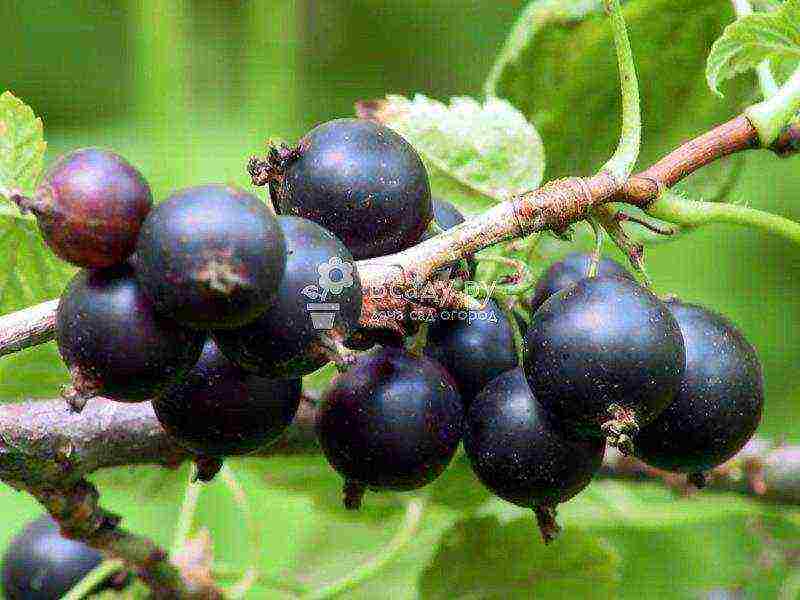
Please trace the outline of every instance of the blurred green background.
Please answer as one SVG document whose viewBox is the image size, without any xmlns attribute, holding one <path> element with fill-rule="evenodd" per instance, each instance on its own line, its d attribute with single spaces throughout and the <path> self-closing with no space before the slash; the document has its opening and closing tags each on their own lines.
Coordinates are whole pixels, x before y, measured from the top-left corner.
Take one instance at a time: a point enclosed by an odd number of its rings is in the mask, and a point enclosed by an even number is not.
<svg viewBox="0 0 800 600">
<path fill-rule="evenodd" d="M 293 141 L 316 122 L 351 114 L 356 99 L 420 92 L 442 100 L 457 93 L 478 96 L 495 55 L 524 2 L 518 0 L 202 0 L 125 2 L 108 0 L 7 0 L 0 5 L 0 88 L 11 90 L 44 118 L 49 160 L 66 150 L 87 145 L 107 146 L 127 156 L 148 176 L 159 199 L 177 187 L 220 180 L 248 185 L 244 167 L 248 155 L 261 151 L 267 138 Z M 798 533 L 800 515 L 727 495 L 677 501 L 661 486 L 599 482 L 560 512 L 568 534 L 551 549 L 542 550 L 530 517 L 484 496 L 461 463 L 432 492 L 414 539 L 378 576 L 344 595 L 363 598 L 653 597 L 698 598 L 715 589 L 746 589 L 749 597 L 774 597 L 796 565 L 787 559 L 763 567 L 759 561 Z M 797 381 L 800 345 L 796 331 L 800 318 L 800 250 L 780 240 L 729 227 L 715 227 L 649 251 L 649 268 L 657 290 L 708 304 L 733 318 L 757 347 L 765 367 L 767 405 L 761 434 L 800 442 L 800 385 Z M 351 517 L 338 508 L 338 478 L 316 458 L 234 462 L 264 530 L 261 566 L 267 575 L 247 598 L 282 597 L 275 588 L 318 587 L 348 573 L 376 553 L 402 523 L 405 498 L 369 496 L 364 514 Z M 97 476 L 110 505 L 123 513 L 130 524 L 168 543 L 187 474 L 140 469 Z M 648 114 L 660 126 L 679 121 L 680 127 L 651 132 L 644 145 L 655 142 L 661 150 L 715 123 L 695 103 L 717 106 L 716 121 L 733 114 L 704 88 L 701 61 L 664 70 L 642 84 L 645 107 L 683 76 L 696 83 L 694 103 L 678 92 Z M 782 161 L 756 154 L 749 156 L 729 198 L 800 220 L 800 171 L 797 160 Z M 0 398 L 4 401 L 53 396 L 66 377 L 51 345 L 0 360 Z M 248 544 L 242 521 L 223 484 L 215 482 L 205 493 L 198 520 L 211 528 L 218 556 L 232 564 L 244 564 Z M 545 119 L 542 131 L 548 149 L 568 138 L 573 153 L 556 150 L 548 167 L 550 176 L 585 171 L 604 162 L 607 149 L 579 139 L 567 121 Z M 0 277 L 0 313 L 58 294 L 69 269 L 50 266 L 31 293 L 11 277 Z M 2 487 L 0 494 L 0 544 L 38 508 L 27 498 Z M 591 114 L 598 129 L 614 128 L 617 108 L 613 98 L 575 97 L 569 108 L 577 115 Z M 541 55 L 556 65 L 577 50 L 565 32 L 545 41 Z M 5 273 L 38 259 L 24 245 L 32 233 L 2 240 L 21 249 Z M 556 98 L 572 74 L 567 70 L 541 91 L 541 98 Z M 660 48 L 633 44 L 645 66 Z M 709 44 L 720 31 L 706 28 Z M 609 49 L 603 64 L 614 62 Z"/>
</svg>

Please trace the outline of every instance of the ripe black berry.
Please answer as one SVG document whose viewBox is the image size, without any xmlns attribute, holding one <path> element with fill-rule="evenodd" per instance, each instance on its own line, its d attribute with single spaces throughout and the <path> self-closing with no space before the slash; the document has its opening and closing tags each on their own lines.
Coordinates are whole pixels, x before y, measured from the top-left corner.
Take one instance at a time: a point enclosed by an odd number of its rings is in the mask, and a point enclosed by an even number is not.
<svg viewBox="0 0 800 600">
<path fill-rule="evenodd" d="M 451 461 L 461 439 L 463 424 L 463 406 L 454 385 L 444 370 L 436 363 L 424 357 L 416 358 L 401 349 L 389 348 L 376 348 L 361 356 L 350 370 L 336 378 L 324 398 L 318 422 L 318 430 L 321 446 L 330 464 L 345 480 L 345 507 L 358 508 L 364 489 L 405 491 L 421 487 L 435 480 Z"/>
<path fill-rule="evenodd" d="M 755 351 L 734 324 L 722 316 L 702 307 L 673 300 L 666 304 L 679 323 L 686 346 L 686 369 L 677 395 L 671 404 L 651 423 L 643 428 L 634 441 L 636 455 L 650 465 L 667 470 L 693 474 L 714 468 L 734 456 L 752 436 L 760 423 L 763 404 L 763 383 L 761 366 Z"/>
<path fill-rule="evenodd" d="M 32 201 L 20 203 L 23 209 L 29 209 L 36 214 L 40 230 L 47 244 L 57 256 L 79 267 L 102 268 L 122 263 L 133 253 L 141 226 L 152 205 L 151 189 L 141 173 L 122 157 L 110 151 L 92 148 L 72 152 L 59 159 L 45 174 Z"/>
<path fill-rule="evenodd" d="M 345 246 L 330 232 L 310 220 L 282 215 L 278 220 L 285 239 L 287 252 L 285 273 L 277 290 L 275 303 L 253 322 L 239 329 L 218 331 L 214 335 L 223 352 L 232 360 L 249 371 L 268 377 L 298 377 L 312 372 L 327 363 L 329 359 L 310 346 L 322 333 L 346 338 L 357 327 L 362 308 L 362 290 L 357 270 L 352 256 Z M 328 323 L 320 323 L 325 319 L 333 319 Z M 330 305 L 327 309 L 322 304 Z"/>
<path fill-rule="evenodd" d="M 387 127 L 369 121 L 357 119 L 337 119 L 314 128 L 300 141 L 297 153 L 282 166 L 276 195 L 279 212 L 309 219 L 328 229 L 344 242 L 356 259 L 360 259 L 390 254 L 411 246 L 419 240 L 432 218 L 432 209 L 428 176 L 424 165 L 415 150 L 399 135 Z"/>
<path fill-rule="evenodd" d="M 637 428 L 650 422 L 670 403 L 677 393 L 685 366 L 685 350 L 679 325 L 663 302 L 649 291 L 629 280 L 616 277 L 598 277 L 585 279 L 549 298 L 533 316 L 526 338 L 525 372 L 534 396 L 559 422 L 583 434 L 598 436 L 604 432 L 625 451 L 630 451 L 630 438 Z"/>
<path fill-rule="evenodd" d="M 585 488 L 601 465 L 606 443 L 600 438 L 579 440 L 568 437 L 546 413 L 531 392 L 522 369 L 518 368 L 503 373 L 483 389 L 473 401 L 467 412 L 464 446 L 474 471 L 483 484 L 494 493 L 505 500 L 536 511 L 545 541 L 549 542 L 557 531 L 553 518 L 557 504 L 567 501 Z"/>
<path fill-rule="evenodd" d="M 181 190 L 153 209 L 143 225 L 137 246 L 136 267 L 140 282 L 160 313 L 188 326 L 206 329 L 241 326 L 251 321 L 266 310 L 273 301 L 285 267 L 285 245 L 276 218 L 257 197 L 238 188 L 221 185 L 207 185 Z"/>
<path fill-rule="evenodd" d="M 100 552 L 80 542 L 67 539 L 61 535 L 58 524 L 48 516 L 43 516 L 28 524 L 19 534 L 12 539 L 3 557 L 2 573 L 3 595 L 8 600 L 57 600 L 62 597 L 103 561 L 103 557 Z M 125 578 L 113 574 L 110 579 L 97 590 L 113 587 L 118 588 Z"/>
<path fill-rule="evenodd" d="M 466 404 L 491 381 L 500 374 L 519 365 L 512 329 L 506 317 L 495 301 L 490 300 L 483 311 L 466 314 L 462 311 L 444 311 L 441 316 L 429 329 L 428 342 L 425 353 L 440 363 L 453 377 Z"/>
<path fill-rule="evenodd" d="M 198 362 L 183 380 L 152 402 L 159 421 L 166 431 L 181 444 L 198 455 L 218 457 L 248 453 L 275 441 L 292 421 L 300 402 L 301 384 L 300 379 L 275 381 L 247 374 L 223 356 L 213 341 L 208 340 Z"/>
<path fill-rule="evenodd" d="M 186 373 L 197 362 L 205 337 L 204 333 L 183 329 L 173 322 L 157 316 L 150 301 L 141 289 L 130 267 L 124 265 L 106 270 L 79 272 L 71 281 L 61 299 L 56 314 L 56 339 L 60 353 L 71 373 L 76 391 L 82 396 L 100 395 L 119 401 L 142 401 L 154 397 L 168 385 Z"/>
<path fill-rule="evenodd" d="M 539 279 L 530 302 L 530 309 L 533 314 L 548 298 L 557 292 L 574 284 L 588 276 L 591 259 L 591 254 L 576 252 L 568 255 L 562 259 L 552 264 L 542 275 Z M 634 280 L 633 276 L 619 263 L 611 259 L 601 258 L 598 265 L 597 276 L 615 276 Z"/>
</svg>

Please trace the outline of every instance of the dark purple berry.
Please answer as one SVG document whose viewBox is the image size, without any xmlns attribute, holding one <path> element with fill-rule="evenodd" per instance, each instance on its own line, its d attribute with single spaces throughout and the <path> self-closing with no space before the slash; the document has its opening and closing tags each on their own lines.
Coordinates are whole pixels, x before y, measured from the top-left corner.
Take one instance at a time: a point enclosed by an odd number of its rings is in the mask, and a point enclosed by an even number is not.
<svg viewBox="0 0 800 600">
<path fill-rule="evenodd" d="M 597 277 L 582 280 L 550 297 L 534 315 L 526 336 L 525 372 L 534 396 L 559 423 L 586 435 L 600 436 L 604 433 L 625 451 L 630 451 L 630 439 L 639 427 L 651 422 L 675 397 L 685 370 L 685 350 L 679 325 L 666 306 L 654 294 L 630 280 L 616 277 Z"/>
<path fill-rule="evenodd" d="M 81 542 L 68 539 L 61 535 L 58 524 L 49 516 L 43 516 L 31 522 L 16 536 L 12 539 L 3 557 L 2 571 L 3 597 L 8 600 L 57 600 L 64 597 L 69 591 L 102 562 L 103 558 L 100 552 Z M 110 588 L 121 589 L 127 579 L 123 573 L 111 575 L 108 581 L 100 585 L 96 591 Z"/>
<path fill-rule="evenodd" d="M 557 505 L 572 498 L 587 486 L 601 465 L 606 443 L 600 438 L 580 440 L 569 437 L 545 411 L 533 396 L 521 367 L 506 372 L 495 379 L 478 394 L 467 411 L 464 446 L 474 471 L 483 484 L 497 496 L 516 505 L 536 510 L 545 540 L 550 541 L 554 523 L 550 520 Z"/>
<path fill-rule="evenodd" d="M 184 329 L 173 322 L 156 315 L 152 304 L 143 292 L 128 265 L 105 270 L 79 272 L 71 281 L 61 299 L 56 314 L 56 339 L 60 353 L 72 376 L 75 389 L 82 396 L 101 395 L 115 400 L 133 402 L 151 399 L 191 369 L 199 357 L 205 337 L 204 333 Z"/>
<path fill-rule="evenodd" d="M 436 363 L 424 357 L 416 358 L 401 349 L 391 348 L 376 348 L 361 356 L 350 370 L 338 376 L 324 397 L 318 421 L 319 440 L 329 463 L 345 480 L 345 506 L 358 509 L 364 490 L 413 490 L 432 482 L 443 472 L 453 457 L 461 439 L 463 424 L 463 406 L 453 383 L 444 370 Z"/>
<path fill-rule="evenodd" d="M 271 380 L 247 374 L 223 356 L 213 341 L 208 340 L 198 362 L 183 380 L 152 402 L 159 421 L 166 431 L 182 445 L 198 455 L 216 457 L 249 453 L 275 441 L 292 421 L 299 405 L 301 390 L 301 380 Z"/>
<path fill-rule="evenodd" d="M 712 469 L 733 457 L 753 435 L 760 423 L 764 399 L 762 369 L 754 348 L 728 319 L 703 307 L 674 300 L 666 304 L 680 325 L 686 349 L 686 369 L 676 399 L 652 422 L 643 428 L 634 441 L 636 455 L 650 465 L 666 470 L 693 474 Z"/>
<path fill-rule="evenodd" d="M 134 250 L 141 225 L 153 205 L 150 187 L 140 172 L 119 155 L 107 150 L 88 148 L 75 151 L 62 157 L 47 170 L 32 201 L 20 203 L 23 209 L 29 209 L 36 214 L 40 230 L 47 244 L 58 257 L 80 267 L 103 268 L 125 262 Z"/>
<path fill-rule="evenodd" d="M 506 317 L 495 301 L 490 300 L 483 311 L 461 311 L 451 310 L 443 311 L 439 319 L 429 328 L 427 345 L 425 351 L 427 355 L 436 360 L 452 375 L 466 404 L 491 381 L 504 372 L 519 366 L 512 329 Z"/>
<path fill-rule="evenodd" d="M 530 302 L 530 309 L 533 314 L 551 295 L 574 284 L 588 276 L 591 259 L 591 254 L 575 252 L 552 264 L 541 276 L 538 281 Z M 634 281 L 634 277 L 619 263 L 611 259 L 601 258 L 598 265 L 597 276 L 613 276 L 625 278 Z"/>
<path fill-rule="evenodd" d="M 387 127 L 366 120 L 354 119 L 338 119 L 320 125 L 312 130 L 300 141 L 297 152 L 282 167 L 276 196 L 279 212 L 309 219 L 318 223 L 336 235 L 349 249 L 357 260 L 390 254 L 411 246 L 419 240 L 432 218 L 432 209 L 428 173 L 418 154 L 402 137 Z"/>
<path fill-rule="evenodd" d="M 311 221 L 295 217 L 281 216 L 278 220 L 286 242 L 286 266 L 285 273 L 277 290 L 275 303 L 253 322 L 239 329 L 218 331 L 214 335 L 223 352 L 232 360 L 247 370 L 263 376 L 296 378 L 313 372 L 330 360 L 313 345 L 323 334 L 344 339 L 357 328 L 362 306 L 362 291 L 357 268 L 349 251 L 332 233 Z"/>
<path fill-rule="evenodd" d="M 143 225 L 137 247 L 136 263 L 137 277 L 159 312 L 187 326 L 205 329 L 239 327 L 253 320 L 267 309 L 274 300 L 285 266 L 285 245 L 277 220 L 264 203 L 255 196 L 236 187 L 221 185 L 207 185 L 180 190 L 153 209 Z"/>
</svg>

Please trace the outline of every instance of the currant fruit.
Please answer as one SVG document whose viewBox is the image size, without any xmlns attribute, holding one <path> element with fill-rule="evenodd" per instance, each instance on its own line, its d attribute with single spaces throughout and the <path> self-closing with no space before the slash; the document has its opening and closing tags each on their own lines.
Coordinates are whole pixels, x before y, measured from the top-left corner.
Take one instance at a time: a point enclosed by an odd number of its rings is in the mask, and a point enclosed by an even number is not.
<svg viewBox="0 0 800 600">
<path fill-rule="evenodd" d="M 453 457 L 461 439 L 463 424 L 463 407 L 455 386 L 445 371 L 436 363 L 424 357 L 416 358 L 401 349 L 391 348 L 376 348 L 361 356 L 350 370 L 338 376 L 324 397 L 318 421 L 319 440 L 329 463 L 345 480 L 345 507 L 358 508 L 365 489 L 406 491 L 419 488 L 435 480 L 445 469 Z"/>
<path fill-rule="evenodd" d="M 582 280 L 550 297 L 534 315 L 526 336 L 525 372 L 534 396 L 560 423 L 582 434 L 598 436 L 605 432 L 623 451 L 630 452 L 630 439 L 639 427 L 651 422 L 674 398 L 679 388 L 685 365 L 685 349 L 679 325 L 666 306 L 652 293 L 630 280 L 616 277 L 596 277 Z"/>
<path fill-rule="evenodd" d="M 601 465 L 606 443 L 600 438 L 579 440 L 568 437 L 546 413 L 533 396 L 521 367 L 502 374 L 487 385 L 473 401 L 467 412 L 464 446 L 475 474 L 488 489 L 501 498 L 517 505 L 535 510 L 546 542 L 550 541 L 558 529 L 553 520 L 556 505 L 572 498 L 587 486 Z"/>
<path fill-rule="evenodd" d="M 507 319 L 495 301 L 490 300 L 483 311 L 468 314 L 466 318 L 461 318 L 465 313 L 454 311 L 444 311 L 439 319 L 429 327 L 428 340 L 425 353 L 440 363 L 455 379 L 465 404 L 469 404 L 476 394 L 486 385 L 501 373 L 519 366 L 512 329 Z"/>
<path fill-rule="evenodd" d="M 591 254 L 576 252 L 568 255 L 564 258 L 552 264 L 539 279 L 530 302 L 530 309 L 532 314 L 551 296 L 557 292 L 574 284 L 588 276 L 591 259 Z M 624 267 L 614 260 L 602 257 L 598 264 L 597 276 L 613 276 L 625 278 L 635 281 L 633 277 Z"/>
<path fill-rule="evenodd" d="M 295 378 L 313 372 L 330 360 L 311 345 L 320 339 L 320 334 L 334 335 L 344 339 L 357 328 L 362 306 L 362 289 L 354 260 L 347 248 L 330 232 L 310 220 L 282 215 L 278 220 L 286 243 L 287 252 L 285 273 L 277 290 L 275 303 L 253 322 L 239 329 L 218 331 L 213 334 L 221 349 L 230 359 L 249 371 L 263 376 Z M 321 328 L 318 320 L 325 317 L 333 319 Z M 328 310 L 320 304 L 330 304 Z"/>
<path fill-rule="evenodd" d="M 199 357 L 206 334 L 185 329 L 170 321 L 157 316 L 150 301 L 142 291 L 129 266 L 124 265 L 105 270 L 79 272 L 71 281 L 61 299 L 56 314 L 56 339 L 60 353 L 72 376 L 75 389 L 81 396 L 101 395 L 115 400 L 133 402 L 152 398 L 191 369 Z"/>
<path fill-rule="evenodd" d="M 341 239 L 356 259 L 375 257 L 393 253 L 413 245 L 419 240 L 432 218 L 432 208 L 428 176 L 424 165 L 415 150 L 398 134 L 386 127 L 367 120 L 353 119 L 337 119 L 314 128 L 301 140 L 294 156 L 280 167 L 281 173 L 276 195 L 279 212 L 309 219 L 320 224 Z"/>
<path fill-rule="evenodd" d="M 182 445 L 200 456 L 221 457 L 248 453 L 274 442 L 292 421 L 299 405 L 301 390 L 301 380 L 271 380 L 247 374 L 222 355 L 213 340 L 206 343 L 199 361 L 183 380 L 153 401 L 153 406 L 159 421 L 166 431 Z"/>
<path fill-rule="evenodd" d="M 6 600 L 57 600 L 63 597 L 79 582 L 102 562 L 103 558 L 100 552 L 80 542 L 67 539 L 61 535 L 58 524 L 48 516 L 43 516 L 31 522 L 16 536 L 12 539 L 3 557 L 2 572 L 3 593 Z M 114 574 L 94 592 L 110 588 L 120 589 L 127 578 L 122 574 Z"/>
<path fill-rule="evenodd" d="M 680 325 L 686 348 L 686 369 L 676 398 L 655 420 L 643 428 L 635 439 L 635 454 L 650 465 L 666 470 L 693 474 L 712 469 L 731 458 L 746 444 L 760 423 L 764 399 L 762 368 L 755 351 L 734 324 L 724 317 L 703 307 L 674 300 L 666 304 Z"/>
<path fill-rule="evenodd" d="M 204 329 L 225 328 L 241 326 L 253 320 L 267 309 L 273 301 L 285 268 L 285 244 L 276 218 L 256 196 L 237 188 L 223 185 L 207 185 L 181 190 L 153 209 L 143 225 L 137 246 L 136 263 L 137 277 L 159 312 L 187 326 Z"/>
<path fill-rule="evenodd" d="M 119 155 L 107 150 L 88 148 L 75 151 L 60 158 L 46 173 L 37 189 L 34 199 L 29 204 L 21 203 L 22 209 L 29 209 L 36 215 L 39 228 L 46 243 L 57 256 L 79 267 L 102 268 L 122 263 L 133 253 L 141 225 L 153 205 L 150 187 L 140 172 Z"/>
</svg>

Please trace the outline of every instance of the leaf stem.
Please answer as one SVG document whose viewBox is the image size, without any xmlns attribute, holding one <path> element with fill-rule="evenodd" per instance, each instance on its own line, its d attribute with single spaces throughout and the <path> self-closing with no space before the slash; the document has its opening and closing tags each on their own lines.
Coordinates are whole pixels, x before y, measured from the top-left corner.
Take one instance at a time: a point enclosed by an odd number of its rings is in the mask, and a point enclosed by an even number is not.
<svg viewBox="0 0 800 600">
<path fill-rule="evenodd" d="M 256 518 L 248 501 L 246 492 L 239 482 L 230 466 L 224 464 L 220 472 L 220 476 L 232 495 L 237 506 L 241 512 L 250 543 L 250 565 L 238 583 L 227 590 L 226 597 L 234 600 L 246 597 L 249 591 L 258 580 L 260 572 L 259 567 L 262 548 L 262 539 L 260 523 Z"/>
<path fill-rule="evenodd" d="M 175 555 L 182 549 L 191 530 L 192 524 L 199 500 L 202 488 L 202 484 L 195 482 L 194 466 L 191 466 L 189 476 L 179 514 L 170 555 Z"/>
<path fill-rule="evenodd" d="M 605 8 L 610 17 L 618 61 L 622 98 L 622 128 L 619 144 L 612 158 L 604 165 L 604 169 L 611 173 L 621 185 L 632 172 L 639 155 L 641 140 L 641 114 L 639 89 L 634 60 L 626 25 L 620 5 L 619 0 L 604 0 Z"/>
<path fill-rule="evenodd" d="M 120 560 L 106 560 L 91 571 L 64 596 L 61 600 L 82 600 L 98 589 L 107 579 L 120 570 L 124 569 L 124 563 Z"/>
<path fill-rule="evenodd" d="M 768 148 L 778 139 L 782 131 L 792 120 L 800 110 L 800 68 L 798 68 L 786 82 L 775 94 L 759 104 L 751 106 L 744 112 L 758 132 L 762 147 Z"/>
<path fill-rule="evenodd" d="M 302 596 L 300 600 L 325 600 L 336 596 L 354 588 L 361 583 L 373 577 L 393 560 L 413 538 L 416 534 L 422 521 L 424 510 L 424 502 L 419 498 L 414 498 L 408 502 L 404 519 L 400 528 L 392 539 L 379 554 L 342 578 Z"/>
<path fill-rule="evenodd" d="M 664 192 L 661 197 L 647 209 L 648 214 L 659 219 L 685 227 L 697 227 L 703 225 L 717 223 L 726 223 L 754 228 L 771 234 L 779 236 L 800 245 L 800 224 L 778 215 L 744 206 L 725 203 L 715 203 L 691 200 L 682 197 L 670 192 Z"/>
</svg>

